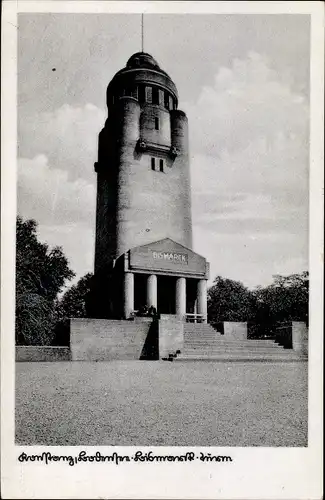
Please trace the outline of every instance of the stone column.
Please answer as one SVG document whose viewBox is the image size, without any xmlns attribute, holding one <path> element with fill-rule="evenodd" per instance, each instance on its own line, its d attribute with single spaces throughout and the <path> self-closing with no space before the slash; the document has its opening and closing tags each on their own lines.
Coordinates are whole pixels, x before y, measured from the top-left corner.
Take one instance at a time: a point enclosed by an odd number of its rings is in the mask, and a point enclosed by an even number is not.
<svg viewBox="0 0 325 500">
<path fill-rule="evenodd" d="M 130 272 L 125 272 L 124 275 L 124 316 L 126 319 L 130 317 L 131 313 L 134 309 L 134 274 Z"/>
<path fill-rule="evenodd" d="M 153 306 L 157 309 L 157 276 L 155 275 L 150 275 L 148 276 L 147 285 L 147 305 L 148 307 Z"/>
<path fill-rule="evenodd" d="M 186 312 L 186 279 L 182 277 L 176 280 L 176 315 L 180 317 L 182 319 L 184 319 Z"/>
<path fill-rule="evenodd" d="M 201 315 L 203 315 L 203 322 L 206 323 L 207 321 L 207 280 L 203 279 L 198 281 L 197 292 L 197 313 Z"/>
</svg>

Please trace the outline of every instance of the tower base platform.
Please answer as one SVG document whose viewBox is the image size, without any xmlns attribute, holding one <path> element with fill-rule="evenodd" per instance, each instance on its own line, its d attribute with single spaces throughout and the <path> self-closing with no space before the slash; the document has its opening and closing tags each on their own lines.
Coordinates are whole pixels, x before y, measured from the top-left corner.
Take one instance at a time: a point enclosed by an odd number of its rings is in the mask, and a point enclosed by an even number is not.
<svg viewBox="0 0 325 500">
<path fill-rule="evenodd" d="M 243 339 L 240 330 L 238 337 L 228 338 L 215 330 L 211 325 L 204 323 L 188 323 L 180 319 L 175 315 L 163 315 L 158 319 L 136 317 L 131 320 L 83 319 L 71 319 L 70 328 L 70 349 L 72 361 L 102 361 L 125 360 L 152 360 L 189 361 L 289 361 L 307 360 L 307 355 L 296 352 L 292 349 L 286 349 L 272 340 L 255 340 Z"/>
</svg>

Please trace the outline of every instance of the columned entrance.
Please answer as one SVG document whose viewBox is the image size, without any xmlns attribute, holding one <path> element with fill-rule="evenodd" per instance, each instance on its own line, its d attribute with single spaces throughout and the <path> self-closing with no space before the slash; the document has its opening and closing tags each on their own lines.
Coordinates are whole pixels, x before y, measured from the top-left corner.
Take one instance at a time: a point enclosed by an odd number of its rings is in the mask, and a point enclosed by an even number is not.
<svg viewBox="0 0 325 500">
<path fill-rule="evenodd" d="M 124 318 L 129 318 L 139 310 L 153 306 L 159 314 L 176 315 L 183 320 L 188 319 L 193 321 L 200 320 L 207 321 L 207 291 L 208 265 L 205 259 L 191 250 L 167 238 L 163 240 L 131 249 L 118 260 L 121 264 L 119 268 L 123 273 L 123 285 L 122 306 Z"/>
<path fill-rule="evenodd" d="M 159 314 L 167 314 L 176 315 L 184 321 L 187 316 L 194 321 L 197 315 L 201 321 L 206 322 L 207 318 L 207 283 L 205 279 L 200 280 L 192 278 L 125 272 L 124 277 L 123 310 L 126 318 L 130 317 L 134 311 L 138 311 L 146 305 L 149 309 L 152 305 Z"/>
<path fill-rule="evenodd" d="M 180 277 L 176 279 L 176 303 L 175 301 L 176 309 L 176 314 L 179 318 L 184 319 L 186 314 L 186 278 Z"/>
<path fill-rule="evenodd" d="M 147 305 L 147 287 L 148 275 L 144 274 L 136 273 L 134 275 L 134 306 L 133 310 L 137 311 L 141 309 L 146 303 Z"/>
<path fill-rule="evenodd" d="M 158 299 L 157 294 L 157 276 L 153 274 L 148 276 L 147 281 L 147 300 L 146 305 L 149 307 L 154 306 L 157 310 L 157 303 Z"/>
<path fill-rule="evenodd" d="M 158 276 L 158 287 L 157 292 L 158 290 L 157 310 L 159 314 L 172 314 L 172 315 L 176 314 L 176 278 L 171 276 Z"/>
<path fill-rule="evenodd" d="M 200 280 L 198 281 L 197 292 L 197 314 L 201 315 L 203 317 L 203 321 L 207 323 L 207 281 L 205 280 Z"/>
</svg>

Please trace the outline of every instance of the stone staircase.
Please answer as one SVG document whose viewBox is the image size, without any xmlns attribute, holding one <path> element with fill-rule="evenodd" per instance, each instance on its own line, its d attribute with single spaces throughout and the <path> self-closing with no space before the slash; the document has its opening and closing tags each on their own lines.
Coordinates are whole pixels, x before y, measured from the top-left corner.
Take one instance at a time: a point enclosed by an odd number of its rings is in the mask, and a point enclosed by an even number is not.
<svg viewBox="0 0 325 500">
<path fill-rule="evenodd" d="M 194 361 L 264 361 L 297 361 L 306 360 L 307 357 L 294 352 L 292 349 L 286 349 L 276 343 L 272 340 L 254 340 L 246 339 L 241 340 L 226 338 L 215 330 L 209 324 L 199 323 L 186 323 L 184 326 L 184 346 L 180 353 L 169 358 L 175 362 Z"/>
</svg>

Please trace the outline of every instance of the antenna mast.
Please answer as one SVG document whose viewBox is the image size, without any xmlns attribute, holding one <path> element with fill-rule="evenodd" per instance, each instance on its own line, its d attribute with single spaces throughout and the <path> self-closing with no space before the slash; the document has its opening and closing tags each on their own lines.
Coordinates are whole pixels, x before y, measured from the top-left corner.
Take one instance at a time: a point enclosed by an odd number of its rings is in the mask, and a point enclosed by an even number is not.
<svg viewBox="0 0 325 500">
<path fill-rule="evenodd" d="M 143 53 L 144 49 L 144 16 L 145 15 L 141 14 L 141 50 Z"/>
</svg>

